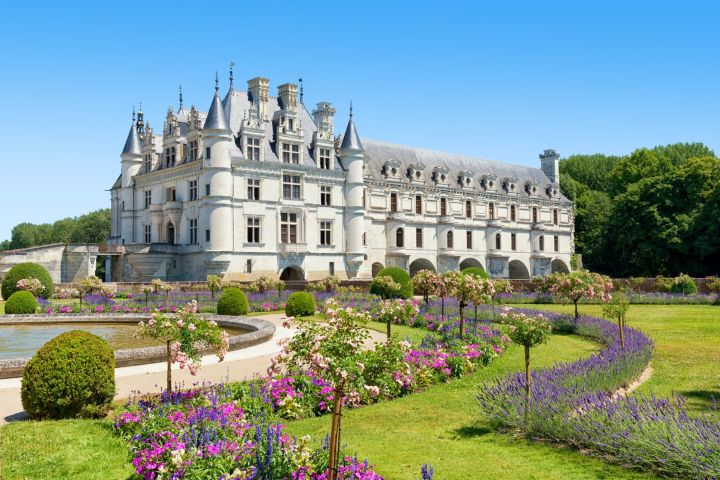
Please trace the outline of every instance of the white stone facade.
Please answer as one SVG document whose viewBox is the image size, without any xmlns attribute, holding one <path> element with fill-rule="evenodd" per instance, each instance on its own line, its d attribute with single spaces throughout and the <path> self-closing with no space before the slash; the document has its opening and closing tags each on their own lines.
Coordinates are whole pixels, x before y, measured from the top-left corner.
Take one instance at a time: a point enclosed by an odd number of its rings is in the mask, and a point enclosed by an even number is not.
<svg viewBox="0 0 720 480">
<path fill-rule="evenodd" d="M 291 279 L 320 279 L 333 273 L 341 278 L 370 278 L 380 267 L 394 265 L 415 272 L 426 267 L 441 271 L 480 265 L 494 277 L 527 278 L 569 268 L 573 245 L 573 204 L 559 193 L 558 154 L 548 149 L 541 156 L 541 169 L 537 169 L 362 139 L 357 134 L 352 116 L 344 135 L 336 138 L 333 127 L 334 107 L 322 101 L 311 114 L 298 99 L 295 84 L 279 85 L 277 98 L 269 96 L 269 80 L 259 77 L 248 81 L 248 92 L 238 92 L 232 86 L 222 102 L 217 91 L 207 114 L 183 108 L 168 111 L 161 138 L 143 124 L 142 111 L 133 123 L 121 157 L 122 173 L 111 190 L 112 228 L 109 243 L 118 255 L 112 257 L 110 276 L 114 281 L 146 281 L 156 277 L 171 280 L 202 280 L 209 274 L 220 274 L 231 280 L 251 280 L 261 275 Z"/>
</svg>

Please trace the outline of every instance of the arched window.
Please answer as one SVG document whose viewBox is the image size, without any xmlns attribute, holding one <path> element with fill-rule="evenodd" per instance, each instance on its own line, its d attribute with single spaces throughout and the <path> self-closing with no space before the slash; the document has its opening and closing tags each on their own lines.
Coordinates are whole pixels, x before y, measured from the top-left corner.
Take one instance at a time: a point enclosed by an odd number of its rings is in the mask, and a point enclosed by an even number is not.
<svg viewBox="0 0 720 480">
<path fill-rule="evenodd" d="M 447 244 L 447 248 L 451 249 L 454 248 L 454 235 L 452 230 L 451 230 L 447 232 L 447 238 L 446 236 Z"/>
<path fill-rule="evenodd" d="M 403 247 L 404 245 L 404 229 L 399 227 L 396 231 L 396 246 L 399 247 Z"/>
<path fill-rule="evenodd" d="M 488 210 L 488 218 L 490 219 L 494 219 L 495 217 L 495 207 L 494 203 L 489 203 Z"/>
<path fill-rule="evenodd" d="M 500 233 L 496 233 L 495 238 L 495 247 L 498 251 L 499 250 L 501 249 L 501 235 Z"/>
<path fill-rule="evenodd" d="M 515 221 L 516 219 L 516 209 L 515 205 L 511 205 L 510 208 L 510 219 L 511 221 Z"/>
<path fill-rule="evenodd" d="M 540 251 L 544 251 L 544 236 L 540 235 L 542 236 L 539 236 L 539 249 Z"/>
</svg>

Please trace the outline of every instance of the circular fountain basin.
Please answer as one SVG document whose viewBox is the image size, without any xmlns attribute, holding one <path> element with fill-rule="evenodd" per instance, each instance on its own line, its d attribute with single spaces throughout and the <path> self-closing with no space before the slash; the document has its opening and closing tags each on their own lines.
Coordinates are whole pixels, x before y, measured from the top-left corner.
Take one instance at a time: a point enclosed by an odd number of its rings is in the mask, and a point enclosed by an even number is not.
<svg viewBox="0 0 720 480">
<path fill-rule="evenodd" d="M 22 376 L 25 366 L 34 353 L 46 342 L 65 331 L 76 330 L 84 330 L 104 338 L 108 341 L 115 352 L 116 367 L 120 367 L 166 361 L 166 346 L 150 339 L 135 339 L 133 335 L 140 320 L 146 321 L 151 318 L 150 314 L 98 314 L 93 315 L 81 314 L 59 316 L 37 315 L 0 315 L 0 378 L 12 378 Z M 270 339 L 275 332 L 275 325 L 259 318 L 212 315 L 202 315 L 206 319 L 215 321 L 229 333 L 229 350 L 237 350 L 262 343 Z M 214 352 L 207 348 L 206 353 Z"/>
</svg>

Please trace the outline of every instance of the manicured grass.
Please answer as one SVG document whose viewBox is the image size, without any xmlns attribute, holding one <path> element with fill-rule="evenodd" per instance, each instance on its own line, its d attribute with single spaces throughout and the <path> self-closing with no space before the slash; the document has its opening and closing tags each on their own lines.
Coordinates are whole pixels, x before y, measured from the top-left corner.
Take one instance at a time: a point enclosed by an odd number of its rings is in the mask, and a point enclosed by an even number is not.
<svg viewBox="0 0 720 480">
<path fill-rule="evenodd" d="M 0 477 L 6 480 L 29 479 L 58 480 L 62 479 L 89 480 L 93 479 L 104 480 L 126 479 L 134 472 L 129 460 L 127 446 L 125 442 L 112 434 L 110 421 L 76 420 L 39 422 L 30 421 L 16 422 L 4 426 L 0 432 Z"/>
<path fill-rule="evenodd" d="M 637 390 L 641 393 L 665 396 L 675 393 L 683 395 L 687 400 L 689 410 L 693 413 L 711 413 L 720 417 L 720 413 L 713 411 L 713 397 L 720 402 L 720 375 L 717 368 L 720 363 L 720 306 L 704 305 L 631 305 L 627 315 L 627 325 L 641 330 L 652 338 L 656 347 L 651 364 L 653 371 L 652 377 Z M 571 313 L 573 307 L 569 305 L 517 305 L 517 307 L 533 308 Z M 579 313 L 602 317 L 602 305 L 579 305 Z"/>
<path fill-rule="evenodd" d="M 0 300 L 0 314 L 4 314 L 4 308 L 5 302 L 4 300 Z"/>
<path fill-rule="evenodd" d="M 349 450 L 369 459 L 387 479 L 418 479 L 421 464 L 428 463 L 434 465 L 437 479 L 495 478 L 500 479 L 548 479 L 651 478 L 639 473 L 609 465 L 566 448 L 523 440 L 512 435 L 493 432 L 480 416 L 475 399 L 475 392 L 481 383 L 522 368 L 522 350 L 513 346 L 505 355 L 495 360 L 491 365 L 461 379 L 432 387 L 425 391 L 392 401 L 344 412 L 342 441 Z M 549 365 L 559 361 L 573 360 L 596 351 L 600 346 L 576 336 L 554 335 L 548 344 L 533 349 L 532 366 Z M 289 422 L 288 427 L 290 432 L 322 439 L 329 430 L 330 417 L 322 417 Z"/>
<path fill-rule="evenodd" d="M 391 335 L 401 340 L 409 340 L 414 345 L 419 345 L 423 338 L 425 338 L 430 333 L 427 329 L 418 328 L 402 325 L 391 325 Z M 367 328 L 386 334 L 387 330 L 386 324 L 382 322 L 370 321 Z"/>
</svg>

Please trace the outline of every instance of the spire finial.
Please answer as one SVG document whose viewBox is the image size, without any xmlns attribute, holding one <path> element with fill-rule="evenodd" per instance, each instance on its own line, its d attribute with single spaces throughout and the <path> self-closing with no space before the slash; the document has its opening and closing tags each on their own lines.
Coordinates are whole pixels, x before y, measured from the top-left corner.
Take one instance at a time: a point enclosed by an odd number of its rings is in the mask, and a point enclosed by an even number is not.
<svg viewBox="0 0 720 480">
<path fill-rule="evenodd" d="M 183 98 L 182 87 L 180 84 L 179 89 L 179 111 L 182 110 L 183 110 Z"/>
<path fill-rule="evenodd" d="M 132 113 L 132 122 L 135 123 L 136 117 L 135 107 L 133 104 Z"/>
<path fill-rule="evenodd" d="M 216 93 L 218 92 L 219 88 L 219 82 L 218 73 L 216 70 L 215 83 L 215 89 Z"/>
<path fill-rule="evenodd" d="M 300 88 L 300 103 L 304 105 L 304 100 L 303 102 L 304 96 L 304 90 L 303 83 L 303 79 L 301 76 L 298 80 Z"/>
<path fill-rule="evenodd" d="M 349 115 L 351 119 L 353 116 L 353 108 L 352 101 L 350 101 L 349 111 Z"/>
<path fill-rule="evenodd" d="M 139 104 L 139 114 L 140 114 L 144 113 L 142 111 L 142 101 L 140 101 Z"/>
<path fill-rule="evenodd" d="M 232 92 L 234 88 L 234 74 L 233 70 L 235 65 L 234 62 L 230 62 L 230 67 L 229 80 L 230 82 L 229 87 L 229 91 Z"/>
</svg>

